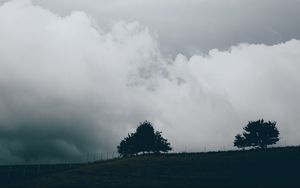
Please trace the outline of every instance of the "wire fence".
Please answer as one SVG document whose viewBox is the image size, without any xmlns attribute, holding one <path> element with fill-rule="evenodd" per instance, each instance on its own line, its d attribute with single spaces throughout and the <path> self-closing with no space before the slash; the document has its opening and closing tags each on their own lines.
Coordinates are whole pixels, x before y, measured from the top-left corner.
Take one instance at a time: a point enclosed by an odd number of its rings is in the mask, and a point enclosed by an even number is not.
<svg viewBox="0 0 300 188">
<path fill-rule="evenodd" d="M 112 152 L 102 152 L 94 153 L 92 152 L 84 154 L 78 157 L 67 157 L 63 159 L 52 159 L 29 161 L 16 162 L 12 163 L 2 163 L 2 165 L 0 161 L 0 168 L 3 166 L 28 166 L 33 165 L 37 166 L 42 165 L 61 165 L 65 164 L 70 166 L 75 165 L 81 164 L 85 164 L 110 160 L 119 158 L 121 157 L 118 152 L 114 151 L 110 151 Z M 203 146 L 198 148 L 191 148 L 187 146 L 182 148 L 177 149 L 171 152 L 167 152 L 170 154 L 183 153 L 198 153 L 215 152 L 230 151 L 234 151 L 241 150 L 235 147 L 226 145 L 220 146 Z M 286 141 L 283 141 L 283 144 L 268 146 L 268 148 L 285 147 L 287 147 Z M 296 145 L 288 145 L 291 146 L 298 146 Z"/>
<path fill-rule="evenodd" d="M 102 152 L 100 153 L 87 153 L 80 156 L 75 157 L 71 157 L 60 159 L 46 159 L 30 161 L 26 161 L 9 163 L 0 163 L 0 167 L 3 166 L 11 166 L 30 165 L 40 165 L 67 164 L 82 164 L 96 162 L 104 161 L 114 159 L 122 157 L 116 152 Z"/>
<path fill-rule="evenodd" d="M 67 159 L 61 160 L 26 162 L 10 164 L 6 164 L 0 165 L 0 182 L 12 182 L 18 180 L 26 179 L 31 178 L 35 178 L 40 176 L 62 171 L 74 169 L 93 163 L 100 163 L 108 160 L 117 159 L 121 156 L 116 152 L 103 152 L 101 153 L 88 153 L 79 158 L 66 160 Z M 218 149 L 204 146 L 200 149 L 196 151 L 190 150 L 186 147 L 180 151 L 169 152 L 169 154 L 180 154 L 184 153 L 191 154 L 198 153 L 215 152 L 230 151 L 234 151 L 239 150 L 233 147 L 223 146 L 218 148 Z M 281 148 L 286 146 L 272 146 L 268 148 Z M 298 147 L 296 146 L 288 146 L 291 147 Z"/>
<path fill-rule="evenodd" d="M 43 160 L 30 162 L 30 161 L 25 162 L 0 164 L 0 184 L 11 183 L 15 181 L 26 180 L 32 178 L 37 178 L 44 175 L 51 174 L 58 172 L 75 169 L 81 167 L 94 163 L 120 158 L 119 154 L 115 152 L 104 152 L 102 153 L 88 153 L 79 157 L 72 159 L 50 160 Z"/>
</svg>

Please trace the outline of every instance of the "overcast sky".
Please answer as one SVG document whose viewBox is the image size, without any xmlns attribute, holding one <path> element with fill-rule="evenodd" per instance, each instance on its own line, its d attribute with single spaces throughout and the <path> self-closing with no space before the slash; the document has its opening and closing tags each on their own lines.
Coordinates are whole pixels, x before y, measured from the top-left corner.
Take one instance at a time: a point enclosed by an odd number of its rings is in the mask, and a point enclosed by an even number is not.
<svg viewBox="0 0 300 188">
<path fill-rule="evenodd" d="M 157 130 L 163 131 L 163 136 L 169 139 L 175 151 L 201 151 L 205 148 L 213 150 L 232 147 L 234 136 L 241 131 L 248 121 L 263 118 L 267 120 L 277 121 L 281 139 L 279 145 L 300 145 L 300 73 L 300 26 L 298 22 L 300 15 L 300 1 L 258 0 L 164 0 L 108 0 L 16 0 L 12 1 L 0 0 L 0 158 L 2 163 L 44 160 L 77 158 L 89 153 L 116 151 L 116 147 L 122 138 L 135 129 L 138 123 L 147 119 L 152 122 Z"/>
</svg>

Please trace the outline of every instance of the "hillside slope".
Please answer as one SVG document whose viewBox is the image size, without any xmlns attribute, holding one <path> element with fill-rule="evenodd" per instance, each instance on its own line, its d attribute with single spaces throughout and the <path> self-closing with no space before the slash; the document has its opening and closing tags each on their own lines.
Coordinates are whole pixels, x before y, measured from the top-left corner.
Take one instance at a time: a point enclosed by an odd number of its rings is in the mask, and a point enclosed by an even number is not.
<svg viewBox="0 0 300 188">
<path fill-rule="evenodd" d="M 238 151 L 224 152 L 199 153 L 179 154 L 153 155 L 142 156 L 113 160 L 104 162 L 92 163 L 92 164 L 42 177 L 33 181 L 28 181 L 22 184 L 23 186 L 54 187 L 81 187 L 86 186 L 90 187 L 111 186 L 117 186 L 146 187 L 185 187 L 198 186 L 209 187 L 300 187 L 300 147 L 291 147 L 289 148 L 279 148 L 264 150 Z"/>
</svg>

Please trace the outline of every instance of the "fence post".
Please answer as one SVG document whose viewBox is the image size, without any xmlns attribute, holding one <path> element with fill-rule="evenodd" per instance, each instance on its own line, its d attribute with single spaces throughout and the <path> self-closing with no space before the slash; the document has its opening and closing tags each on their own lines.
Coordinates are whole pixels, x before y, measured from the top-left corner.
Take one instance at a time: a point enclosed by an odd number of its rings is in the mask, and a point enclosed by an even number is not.
<svg viewBox="0 0 300 188">
<path fill-rule="evenodd" d="M 86 163 L 90 162 L 89 161 L 89 153 L 87 153 L 86 156 Z"/>
</svg>

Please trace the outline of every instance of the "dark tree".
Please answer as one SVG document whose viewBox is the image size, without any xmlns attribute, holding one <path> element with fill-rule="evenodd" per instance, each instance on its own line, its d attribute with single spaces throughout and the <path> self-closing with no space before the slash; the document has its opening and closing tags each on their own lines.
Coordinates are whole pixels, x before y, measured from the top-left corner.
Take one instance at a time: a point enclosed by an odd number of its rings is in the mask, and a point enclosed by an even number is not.
<svg viewBox="0 0 300 188">
<path fill-rule="evenodd" d="M 171 150 L 172 150 L 172 149 L 169 142 L 166 140 L 168 139 L 166 139 L 161 136 L 161 132 L 157 131 L 155 133 L 155 143 L 154 152 L 157 153 L 163 152 L 167 152 Z"/>
<path fill-rule="evenodd" d="M 277 128 L 276 127 L 276 122 L 272 122 L 270 121 L 266 122 L 265 123 L 263 119 L 262 120 L 252 121 L 249 122 L 246 127 L 242 128 L 245 130 L 244 131 L 241 136 L 241 134 L 236 135 L 234 143 L 234 146 L 241 148 L 250 147 L 266 148 L 269 145 L 275 144 L 279 139 L 279 132 Z"/>
<path fill-rule="evenodd" d="M 244 137 L 240 134 L 239 134 L 235 136 L 234 145 L 235 146 L 239 148 L 243 148 L 244 149 L 247 145 L 246 146 L 246 141 Z"/>
<path fill-rule="evenodd" d="M 151 123 L 152 122 L 150 122 L 146 120 L 137 127 L 135 135 L 136 141 L 135 139 L 136 143 L 135 144 L 138 149 L 139 152 L 149 152 L 154 150 L 155 146 L 155 136 L 154 129 Z"/>
<path fill-rule="evenodd" d="M 117 146 L 118 152 L 119 154 L 123 156 L 127 156 L 132 155 L 136 153 L 137 149 L 134 143 L 135 143 L 135 138 L 133 133 L 130 134 L 129 133 L 127 137 L 126 137 L 121 141 L 119 146 Z"/>
<path fill-rule="evenodd" d="M 118 151 L 121 156 L 128 156 L 137 154 L 141 152 L 143 153 L 147 152 L 150 153 L 154 153 L 167 152 L 171 150 L 170 144 L 166 139 L 161 136 L 161 132 L 155 131 L 150 121 L 144 121 L 138 126 L 135 133 L 128 134 L 128 136 L 126 137 L 121 141 L 119 146 L 117 146 Z"/>
</svg>

